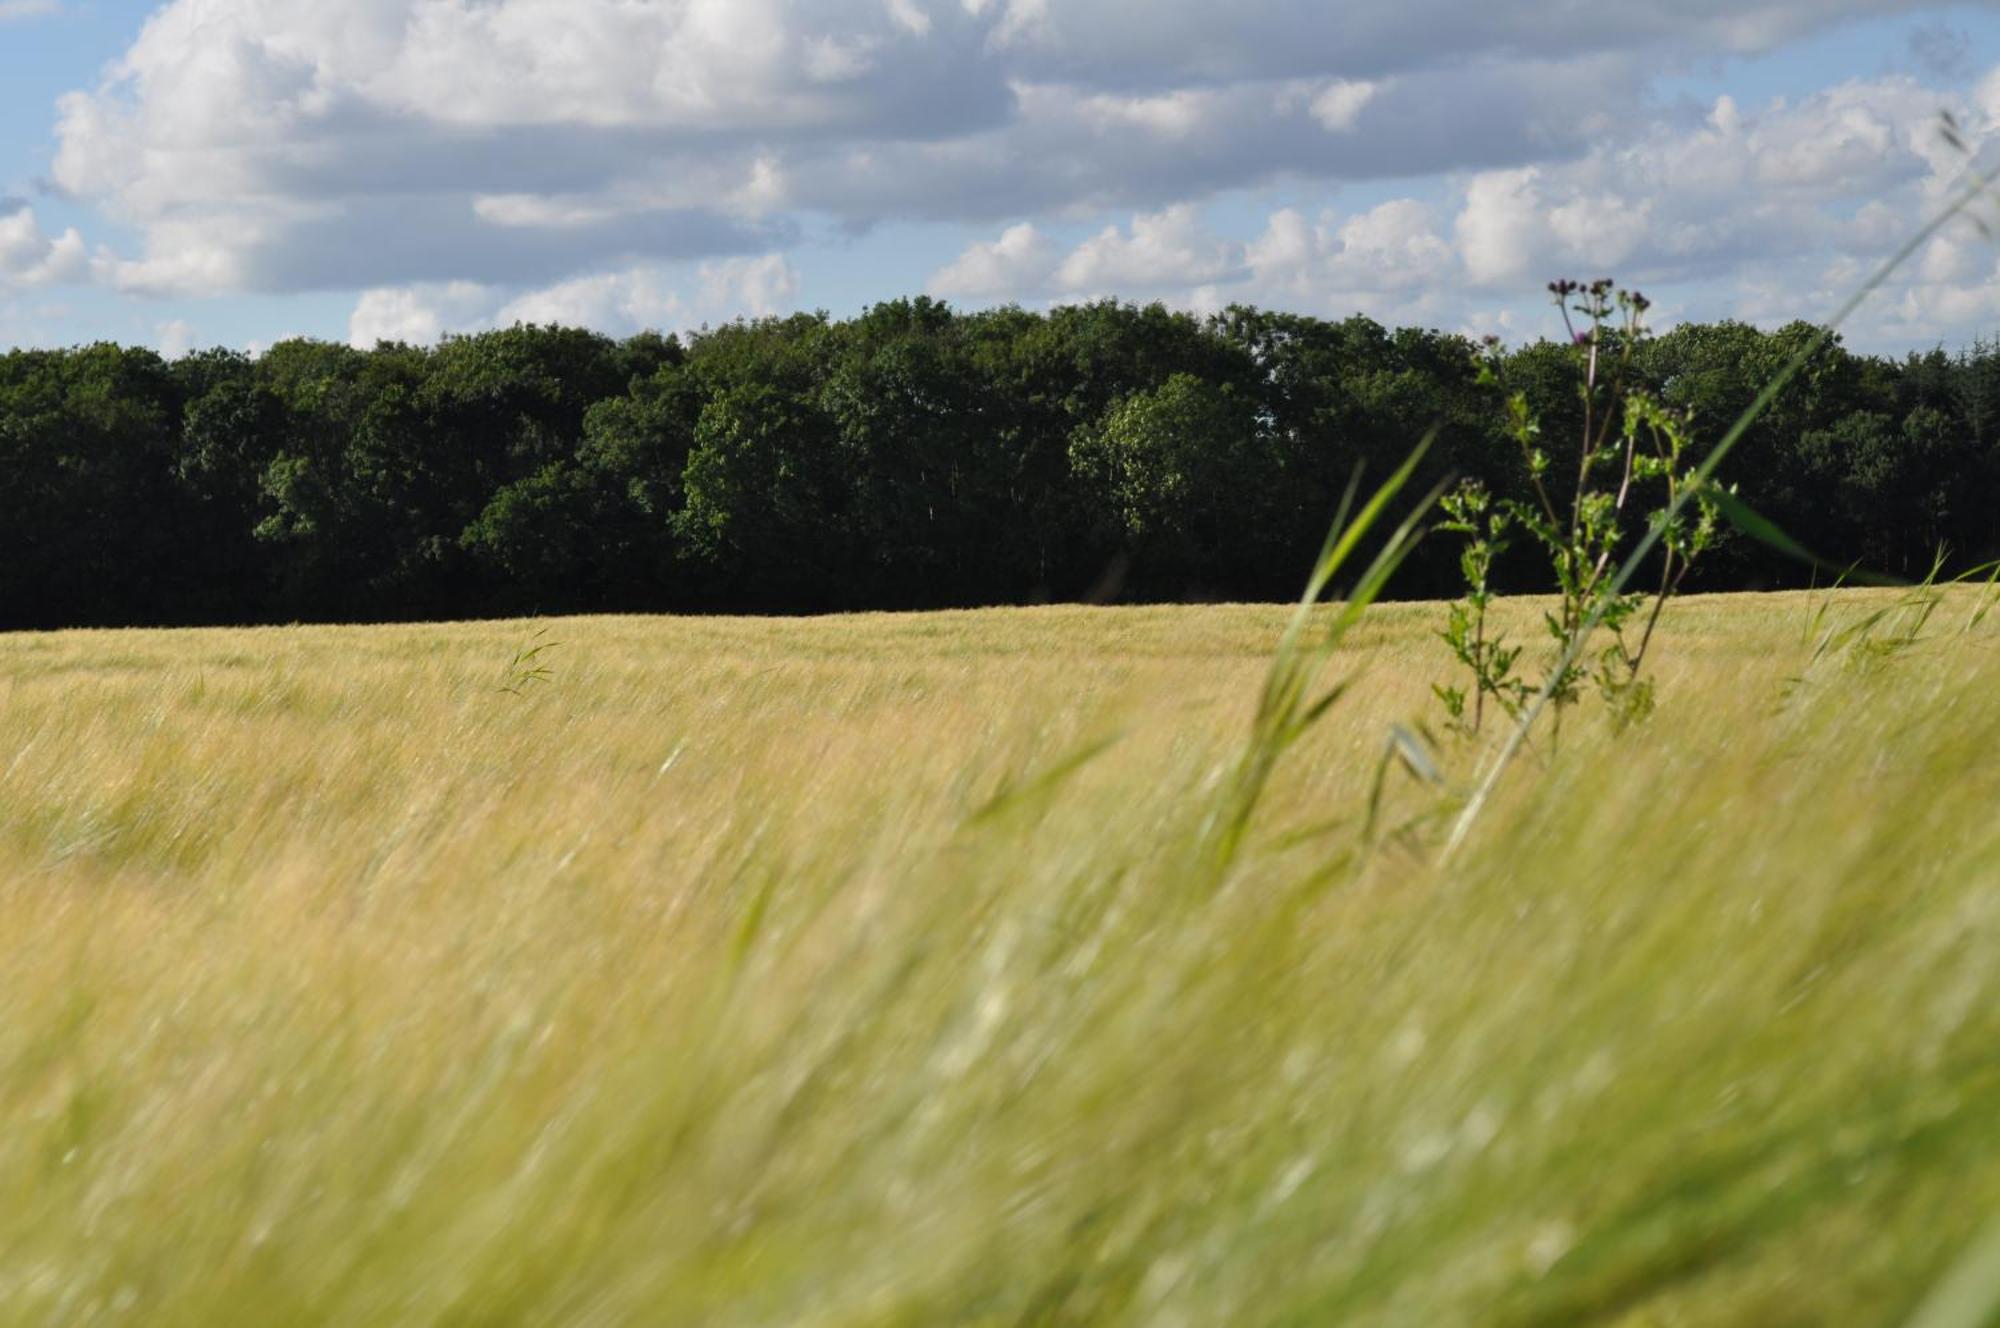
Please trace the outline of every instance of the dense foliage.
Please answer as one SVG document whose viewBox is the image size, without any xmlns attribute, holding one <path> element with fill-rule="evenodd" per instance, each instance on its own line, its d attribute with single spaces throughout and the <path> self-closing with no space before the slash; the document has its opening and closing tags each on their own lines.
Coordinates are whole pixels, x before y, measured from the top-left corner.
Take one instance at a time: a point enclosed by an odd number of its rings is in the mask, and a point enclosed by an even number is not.
<svg viewBox="0 0 2000 1328">
<path fill-rule="evenodd" d="M 1211 319 L 1119 303 L 967 314 L 925 299 L 885 303 L 848 322 L 807 315 L 620 342 L 581 330 L 525 326 L 418 348 L 287 341 L 256 357 L 217 349 L 176 360 L 107 344 L 0 356 L 0 626 L 386 619 L 585 611 L 912 608 L 1076 598 L 1274 598 L 1295 594 L 1356 465 L 1382 477 L 1435 425 L 1424 481 L 1471 475 L 1498 495 L 1521 495 L 1528 480 L 1494 385 L 1481 383 L 1474 346 L 1454 335 L 1235 308 Z M 1891 361 L 1829 347 L 1739 446 L 1727 469 L 1745 498 L 1807 547 L 1889 573 L 1921 573 L 1942 545 L 1964 563 L 2000 554 L 2000 345 Z M 1682 327 L 1645 345 L 1637 372 L 1668 404 L 1693 411 L 1697 449 L 1717 436 L 1813 330 L 1800 323 L 1772 332 L 1733 323 Z M 1556 450 L 1576 409 L 1573 347 L 1545 342 L 1505 354 L 1502 377 L 1530 396 Z M 1710 556 L 1690 590 L 1800 584 L 1811 569 L 1739 537 Z M 1392 587 L 1400 596 L 1445 595 L 1457 590 L 1457 551 L 1441 543 L 1420 549 Z M 1501 561 L 1497 589 L 1538 589 L 1531 564 Z"/>
</svg>

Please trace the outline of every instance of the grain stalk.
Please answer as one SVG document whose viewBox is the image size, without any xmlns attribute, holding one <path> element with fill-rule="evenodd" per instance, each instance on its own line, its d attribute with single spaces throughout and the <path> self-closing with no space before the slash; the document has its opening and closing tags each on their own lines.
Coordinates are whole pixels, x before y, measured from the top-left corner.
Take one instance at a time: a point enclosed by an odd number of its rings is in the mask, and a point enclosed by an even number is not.
<svg viewBox="0 0 2000 1328">
<path fill-rule="evenodd" d="M 1356 556 L 1359 547 L 1412 477 L 1435 437 L 1433 430 L 1350 519 L 1359 482 L 1351 485 L 1269 668 L 1254 718 L 1250 739 L 1201 829 L 1201 854 L 1207 886 L 1214 888 L 1237 860 L 1252 819 L 1281 757 L 1343 698 L 1355 680 L 1348 677 L 1313 695 L 1325 665 L 1420 539 L 1420 524 L 1442 492 L 1430 492 L 1395 528 L 1327 621 L 1315 628 L 1316 612 L 1333 581 Z"/>
<path fill-rule="evenodd" d="M 562 643 L 547 640 L 550 628 L 544 627 L 532 634 L 527 643 L 517 650 L 505 669 L 503 685 L 497 690 L 505 694 L 521 696 L 535 686 L 546 684 L 553 680 L 554 674 L 542 659 L 545 654 L 560 647 Z"/>
</svg>

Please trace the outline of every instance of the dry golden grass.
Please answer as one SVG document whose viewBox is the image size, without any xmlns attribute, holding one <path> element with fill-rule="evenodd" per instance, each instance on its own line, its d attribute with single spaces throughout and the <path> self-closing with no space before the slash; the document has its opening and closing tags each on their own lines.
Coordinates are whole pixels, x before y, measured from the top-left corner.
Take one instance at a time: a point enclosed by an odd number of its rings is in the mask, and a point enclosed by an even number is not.
<svg viewBox="0 0 2000 1328">
<path fill-rule="evenodd" d="M 1390 722 L 1422 719 L 1445 664 L 1433 606 L 1380 607 L 1333 665 L 1364 681 L 1280 770 L 1246 855 L 1215 890 L 1191 866 L 1199 824 L 1241 742 L 1285 612 L 1266 608 L 1056 609 L 799 621 L 593 619 L 552 623 L 551 682 L 500 691 L 532 624 L 0 637 L 0 1323 L 1897 1323 L 2000 1206 L 2000 666 L 1992 624 L 1960 637 L 1961 596 L 1913 649 L 1875 665 L 1829 660 L 1804 683 L 1799 597 L 1685 601 L 1671 615 L 1656 719 L 1619 740 L 1587 716 L 1523 763 L 1451 872 L 1433 868 L 1428 824 L 1358 853 L 1361 818 Z M 1438 805 L 1411 781 L 1392 782 L 1388 823 L 1401 827 Z"/>
</svg>

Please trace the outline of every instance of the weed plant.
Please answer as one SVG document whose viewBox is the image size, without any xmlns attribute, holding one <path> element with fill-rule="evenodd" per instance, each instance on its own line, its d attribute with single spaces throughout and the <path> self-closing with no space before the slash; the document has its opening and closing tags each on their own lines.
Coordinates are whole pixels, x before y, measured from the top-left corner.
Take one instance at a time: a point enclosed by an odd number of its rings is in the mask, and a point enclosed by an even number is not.
<svg viewBox="0 0 2000 1328">
<path fill-rule="evenodd" d="M 1572 281 L 1550 287 L 1576 342 L 1589 351 L 1585 380 L 1586 423 L 1574 515 L 1566 541 L 1542 540 L 1553 555 L 1563 590 L 1563 613 L 1549 621 L 1560 651 L 1539 689 L 1511 715 L 1506 740 L 1484 761 L 1444 846 L 1447 860 L 1462 848 L 1545 710 L 1554 705 L 1557 719 L 1575 698 L 1576 681 L 1598 629 L 1609 627 L 1615 640 L 1600 659 L 1599 684 L 1622 719 L 1650 712 L 1654 694 L 1637 676 L 1666 598 L 1685 576 L 1686 565 L 1712 540 L 1718 513 L 1747 533 L 1789 551 L 1803 553 L 1796 544 L 1719 483 L 1718 472 L 1739 440 L 1873 293 L 1945 228 L 1964 218 L 1992 234 L 1973 210 L 1990 196 L 1991 177 L 1972 162 L 1944 208 L 1903 243 L 1764 387 L 1699 464 L 1681 474 L 1677 469 L 1687 441 L 1678 431 L 1656 432 L 1674 417 L 1650 402 L 1626 411 L 1628 438 L 1635 422 L 1654 434 L 1655 456 L 1671 475 L 1666 503 L 1654 513 L 1630 553 L 1617 563 L 1617 524 L 1600 518 L 1624 505 L 1625 486 L 1610 500 L 1587 486 L 1595 452 L 1591 404 L 1599 379 L 1604 325 L 1614 305 L 1626 315 L 1628 342 L 1643 333 L 1644 300 L 1629 295 L 1619 300 L 1613 284 L 1603 280 L 1587 288 L 1580 312 L 1590 320 L 1590 333 L 1576 332 L 1568 300 L 1579 292 Z M 1637 603 L 1627 590 L 1654 552 L 1663 551 L 1662 587 L 1636 655 L 1625 647 L 1622 629 Z M 1447 641 L 1474 672 L 1479 695 L 1491 694 L 1495 656 L 1490 651 L 1468 652 L 1448 629 Z M 1533 474 L 1538 463 L 1532 442 L 1538 433 L 1519 398 L 1510 398 L 1509 413 Z M 1940 134 L 1946 146 L 1964 155 L 1968 151 L 1954 120 L 1941 115 Z M 1463 717 L 1464 693 L 1439 688 L 1439 695 Z M 1581 616 L 1571 617 L 1574 584 L 1587 584 L 1592 592 L 1577 602 Z M 1483 532 L 1474 525 L 1473 540 L 1499 538 L 1490 526 Z M 1528 508 L 1515 503 L 1516 517 Z M 1589 565 L 1591 577 L 1576 574 Z"/>
<path fill-rule="evenodd" d="M 1590 682 L 1623 723 L 1646 716 L 1654 705 L 1653 687 L 1642 671 L 1664 607 L 1717 536 L 1720 508 L 1693 477 L 1689 419 L 1646 392 L 1626 387 L 1634 355 L 1650 332 L 1643 320 L 1651 302 L 1604 279 L 1586 285 L 1563 279 L 1548 287 L 1577 354 L 1581 419 L 1575 472 L 1559 482 L 1536 415 L 1521 390 L 1504 395 L 1506 434 L 1519 450 L 1532 497 L 1525 499 L 1494 498 L 1481 483 L 1468 482 L 1446 498 L 1444 530 L 1465 536 L 1461 562 L 1468 594 L 1451 608 L 1443 639 L 1471 678 L 1467 685 L 1435 688 L 1455 732 L 1478 736 L 1489 699 L 1510 720 L 1517 720 L 1534 694 L 1545 691 L 1559 718 Z M 1545 678 L 1535 682 L 1516 673 L 1523 649 L 1489 633 L 1492 567 L 1516 530 L 1527 533 L 1545 556 L 1558 599 L 1543 621 L 1551 645 Z M 1620 548 L 1635 518 L 1654 531 L 1663 550 L 1658 584 L 1649 596 L 1610 589 Z M 1480 366 L 1482 383 L 1504 389 L 1498 342 L 1488 340 Z M 1657 505 L 1641 512 L 1644 494 L 1657 495 Z M 1601 631 L 1610 639 L 1599 648 L 1591 638 Z"/>
</svg>

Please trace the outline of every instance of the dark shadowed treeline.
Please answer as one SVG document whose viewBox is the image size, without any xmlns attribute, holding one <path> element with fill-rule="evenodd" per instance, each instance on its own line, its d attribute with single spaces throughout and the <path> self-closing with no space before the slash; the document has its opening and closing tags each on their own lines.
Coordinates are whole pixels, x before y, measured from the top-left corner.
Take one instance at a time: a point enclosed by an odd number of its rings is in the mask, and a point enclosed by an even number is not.
<svg viewBox="0 0 2000 1328">
<path fill-rule="evenodd" d="M 1479 386 L 1471 345 L 1451 335 L 1236 309 L 1212 319 L 1119 304 L 964 314 L 918 299 L 880 305 L 850 322 L 809 315 L 622 342 L 571 329 L 526 327 L 447 341 L 435 349 L 288 341 L 255 358 L 219 350 L 174 360 L 111 345 L 0 356 L 0 626 L 31 626 L 472 617 L 526 612 L 911 608 L 1080 598 L 1280 598 L 1295 594 L 1355 466 L 1381 477 L 1435 424 L 1430 478 L 1469 473 L 1508 493 L 1525 484 L 1517 448 L 1500 437 L 1496 389 Z M 1886 573 L 1921 573 L 1941 545 L 1964 563 L 2000 552 L 2000 346 L 1892 360 L 1828 348 L 1741 445 L 1728 466 L 1744 497 L 1810 549 Z M 1643 373 L 1712 442 L 1812 331 L 1725 324 L 1679 328 L 1643 348 Z M 1508 355 L 1507 378 L 1534 398 L 1558 459 L 1576 409 L 1574 349 L 1545 342 Z M 1708 590 L 1803 583 L 1811 570 L 1739 537 L 1705 569 Z M 1394 590 L 1407 597 L 1455 591 L 1456 549 L 1437 540 L 1413 558 Z M 1536 589 L 1523 567 L 1500 569 L 1503 589 Z"/>
</svg>

